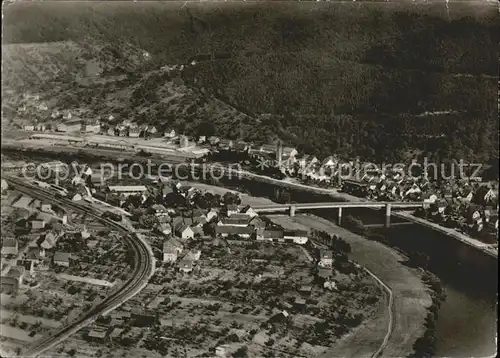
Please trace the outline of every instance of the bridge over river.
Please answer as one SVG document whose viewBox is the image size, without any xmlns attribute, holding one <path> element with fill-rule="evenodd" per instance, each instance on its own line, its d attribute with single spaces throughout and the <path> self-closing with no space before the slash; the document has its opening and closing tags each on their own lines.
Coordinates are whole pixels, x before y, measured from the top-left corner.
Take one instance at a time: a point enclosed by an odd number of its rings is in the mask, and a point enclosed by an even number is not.
<svg viewBox="0 0 500 358">
<path fill-rule="evenodd" d="M 361 201 L 359 202 L 330 202 L 308 203 L 286 204 L 272 204 L 252 207 L 257 213 L 288 212 L 291 216 L 295 216 L 295 213 L 300 210 L 325 209 L 335 208 L 338 209 L 338 223 L 341 224 L 342 218 L 342 208 L 385 208 L 385 215 L 386 217 L 385 226 L 390 228 L 390 221 L 392 209 L 414 209 L 423 206 L 428 203 L 420 202 L 377 202 Z"/>
</svg>

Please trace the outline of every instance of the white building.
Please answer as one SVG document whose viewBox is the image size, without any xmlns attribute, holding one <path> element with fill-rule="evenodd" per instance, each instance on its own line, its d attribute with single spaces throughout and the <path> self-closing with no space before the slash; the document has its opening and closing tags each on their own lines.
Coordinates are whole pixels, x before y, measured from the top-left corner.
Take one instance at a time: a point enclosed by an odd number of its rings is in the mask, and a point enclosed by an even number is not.
<svg viewBox="0 0 500 358">
<path fill-rule="evenodd" d="M 148 191 L 146 187 L 147 186 L 140 185 L 136 185 L 138 186 L 109 186 L 108 188 L 110 192 L 115 192 L 113 193 L 128 195 L 143 194 L 147 192 Z"/>
<path fill-rule="evenodd" d="M 292 240 L 294 243 L 303 245 L 307 243 L 308 239 L 308 234 L 306 231 L 298 230 L 294 230 L 296 231 L 289 232 L 285 232 L 284 235 L 284 241 L 288 241 Z"/>
<path fill-rule="evenodd" d="M 18 253 L 18 242 L 16 239 L 12 238 L 7 238 L 2 241 L 2 245 L 1 252 L 2 255 L 17 255 Z"/>
</svg>

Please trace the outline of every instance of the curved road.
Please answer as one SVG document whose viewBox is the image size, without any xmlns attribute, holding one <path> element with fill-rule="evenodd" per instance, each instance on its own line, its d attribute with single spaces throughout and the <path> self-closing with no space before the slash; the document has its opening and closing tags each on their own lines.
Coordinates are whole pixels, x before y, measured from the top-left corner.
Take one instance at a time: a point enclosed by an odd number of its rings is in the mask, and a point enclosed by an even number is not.
<svg viewBox="0 0 500 358">
<path fill-rule="evenodd" d="M 82 212 L 125 234 L 123 237 L 126 243 L 134 253 L 135 262 L 131 278 L 125 282 L 123 286 L 74 321 L 58 330 L 57 332 L 36 342 L 26 351 L 21 355 L 24 357 L 35 357 L 52 348 L 79 330 L 95 321 L 98 317 L 115 309 L 128 300 L 140 292 L 147 284 L 149 280 L 154 273 L 155 266 L 154 257 L 151 248 L 143 239 L 140 234 L 131 233 L 131 230 L 124 225 L 107 219 L 102 218 L 101 214 L 94 209 L 71 201 L 64 198 L 56 198 L 52 193 L 40 188 L 29 185 L 16 178 L 8 177 L 7 181 L 17 190 L 33 197 L 52 202 L 78 212 Z"/>
</svg>

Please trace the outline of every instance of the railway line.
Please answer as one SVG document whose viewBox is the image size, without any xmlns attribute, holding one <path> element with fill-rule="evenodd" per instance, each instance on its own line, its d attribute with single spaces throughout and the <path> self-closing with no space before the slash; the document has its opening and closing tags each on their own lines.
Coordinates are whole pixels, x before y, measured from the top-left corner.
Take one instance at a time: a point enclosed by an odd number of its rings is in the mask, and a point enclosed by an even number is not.
<svg viewBox="0 0 500 358">
<path fill-rule="evenodd" d="M 147 284 L 154 272 L 155 265 L 153 253 L 149 245 L 144 241 L 140 235 L 133 232 L 123 224 L 119 223 L 103 218 L 100 212 L 91 207 L 75 203 L 65 198 L 56 198 L 52 193 L 47 190 L 29 185 L 21 180 L 16 178 L 8 177 L 7 180 L 12 187 L 21 192 L 36 198 L 46 200 L 72 210 L 86 214 L 100 221 L 110 227 L 125 234 L 123 237 L 126 243 L 134 254 L 134 266 L 132 272 L 132 276 L 116 291 L 82 315 L 49 337 L 43 338 L 35 343 L 26 351 L 22 353 L 22 357 L 35 357 L 52 348 L 79 330 L 95 321 L 99 316 L 104 315 L 115 309 L 128 300 L 140 292 Z"/>
</svg>

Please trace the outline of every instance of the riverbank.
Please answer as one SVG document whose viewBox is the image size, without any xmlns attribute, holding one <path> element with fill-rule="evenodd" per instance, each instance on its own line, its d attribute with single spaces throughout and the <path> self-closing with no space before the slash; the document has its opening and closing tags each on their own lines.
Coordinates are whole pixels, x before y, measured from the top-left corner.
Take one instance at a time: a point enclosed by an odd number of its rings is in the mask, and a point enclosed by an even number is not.
<svg viewBox="0 0 500 358">
<path fill-rule="evenodd" d="M 425 330 L 425 319 L 428 313 L 428 308 L 432 303 L 428 288 L 422 281 L 420 271 L 409 267 L 404 264 L 406 257 L 393 249 L 377 242 L 370 241 L 365 238 L 340 227 L 325 219 L 311 215 L 298 215 L 293 219 L 300 224 L 319 230 L 338 235 L 351 245 L 352 251 L 348 257 L 368 269 L 381 279 L 393 291 L 394 303 L 394 325 L 392 334 L 385 349 L 382 353 L 383 356 L 399 357 L 406 356 L 412 352 L 415 341 L 422 336 Z M 346 342 L 344 350 L 340 346 L 337 352 L 332 351 L 330 356 L 342 356 L 349 348 L 352 353 L 352 346 L 356 347 L 356 356 L 365 356 L 368 350 L 363 347 L 364 341 Z M 381 325 L 386 330 L 387 324 L 380 323 L 375 327 L 365 327 L 367 334 L 376 334 Z"/>
</svg>

